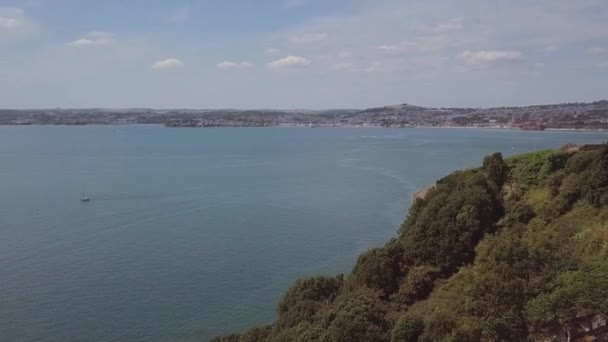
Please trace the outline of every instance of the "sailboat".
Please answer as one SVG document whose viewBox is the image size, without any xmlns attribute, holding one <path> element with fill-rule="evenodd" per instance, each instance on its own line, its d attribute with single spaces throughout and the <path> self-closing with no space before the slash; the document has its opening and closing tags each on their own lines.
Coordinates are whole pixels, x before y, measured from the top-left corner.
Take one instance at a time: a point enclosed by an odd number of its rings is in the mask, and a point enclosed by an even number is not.
<svg viewBox="0 0 608 342">
<path fill-rule="evenodd" d="M 89 202 L 90 200 L 90 198 L 85 195 L 85 191 L 84 186 L 83 184 L 82 195 L 82 196 L 80 200 L 82 202 Z"/>
</svg>

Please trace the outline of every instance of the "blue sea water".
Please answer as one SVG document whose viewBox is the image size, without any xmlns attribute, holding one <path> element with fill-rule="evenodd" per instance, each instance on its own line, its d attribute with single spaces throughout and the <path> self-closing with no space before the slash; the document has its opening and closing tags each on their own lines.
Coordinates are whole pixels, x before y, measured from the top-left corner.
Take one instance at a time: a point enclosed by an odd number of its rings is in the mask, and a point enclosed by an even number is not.
<svg viewBox="0 0 608 342">
<path fill-rule="evenodd" d="M 556 148 L 566 143 L 601 142 L 608 140 L 608 133 L 552 131 L 538 132 L 472 129 L 309 129 L 287 128 L 171 129 L 158 126 L 32 126 L 24 127 L 0 127 L 0 341 L 204 341 L 215 335 L 240 331 L 252 325 L 272 322 L 276 304 L 287 287 L 297 278 L 310 275 L 348 272 L 361 252 L 385 242 L 395 234 L 407 211 L 412 193 L 453 170 L 478 165 L 484 155 L 498 151 L 508 155 L 546 148 Z M 83 184 L 92 202 L 80 203 Z"/>
</svg>

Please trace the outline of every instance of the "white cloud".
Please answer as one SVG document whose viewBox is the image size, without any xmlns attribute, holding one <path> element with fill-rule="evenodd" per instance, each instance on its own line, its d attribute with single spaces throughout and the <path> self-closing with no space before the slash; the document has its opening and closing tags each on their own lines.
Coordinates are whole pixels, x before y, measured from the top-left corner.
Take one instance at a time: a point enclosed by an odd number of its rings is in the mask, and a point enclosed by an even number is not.
<svg viewBox="0 0 608 342">
<path fill-rule="evenodd" d="M 94 41 L 90 39 L 88 39 L 82 38 L 84 39 L 78 39 L 71 42 L 67 43 L 67 45 L 72 46 L 81 46 L 94 45 Z"/>
<path fill-rule="evenodd" d="M 385 52 L 392 53 L 397 53 L 403 51 L 403 47 L 399 45 L 395 44 L 392 44 L 388 45 L 382 45 L 377 48 Z"/>
<path fill-rule="evenodd" d="M 184 67 L 184 63 L 180 60 L 175 58 L 169 58 L 161 60 L 155 62 L 152 66 L 153 69 L 161 70 L 168 69 L 180 68 Z"/>
<path fill-rule="evenodd" d="M 608 61 L 605 61 L 598 64 L 599 67 L 604 69 L 608 69 Z"/>
<path fill-rule="evenodd" d="M 600 54 L 604 54 L 604 53 L 608 52 L 608 49 L 603 47 L 592 47 L 587 49 L 587 53 L 596 55 Z"/>
<path fill-rule="evenodd" d="M 419 30 L 426 33 L 435 34 L 446 34 L 455 32 L 463 29 L 463 18 L 457 18 L 444 22 L 438 23 L 433 26 L 424 28 L 424 27 Z"/>
<path fill-rule="evenodd" d="M 187 4 L 176 9 L 166 17 L 166 21 L 169 23 L 178 24 L 184 23 L 188 21 L 190 17 L 190 6 Z"/>
<path fill-rule="evenodd" d="M 249 62 L 245 61 L 241 62 L 224 61 L 222 62 L 217 64 L 217 68 L 222 69 L 244 69 L 253 67 L 253 64 Z"/>
<path fill-rule="evenodd" d="M 270 55 L 276 54 L 281 52 L 280 51 L 280 50 L 276 48 L 268 48 L 265 50 L 265 54 Z"/>
<path fill-rule="evenodd" d="M 463 61 L 466 65 L 474 67 L 479 66 L 486 66 L 498 63 L 505 62 L 511 62 L 518 61 L 523 59 L 523 55 L 520 51 L 506 50 L 485 50 L 475 51 L 467 50 L 458 55 L 459 59 Z"/>
<path fill-rule="evenodd" d="M 311 63 L 311 61 L 305 58 L 296 56 L 289 56 L 284 58 L 276 60 L 267 64 L 268 67 L 273 70 L 277 70 L 297 68 L 301 68 L 309 66 Z"/>
<path fill-rule="evenodd" d="M 110 33 L 99 31 L 93 31 L 88 34 L 85 38 L 81 38 L 67 43 L 66 45 L 76 47 L 87 46 L 104 45 L 108 45 L 114 43 L 114 39 L 112 34 Z"/>
<path fill-rule="evenodd" d="M 320 33 L 310 33 L 295 35 L 291 36 L 290 41 L 293 43 L 297 43 L 306 44 L 323 42 L 327 40 L 328 36 L 328 34 L 323 32 L 318 32 Z"/>
<path fill-rule="evenodd" d="M 449 39 L 442 35 L 433 35 L 429 36 L 418 36 L 410 40 L 404 41 L 394 44 L 387 44 L 379 46 L 378 48 L 383 54 L 388 55 L 413 54 L 420 54 L 435 53 L 448 48 L 453 42 L 453 40 Z"/>
<path fill-rule="evenodd" d="M 17 8 L 10 8 L 0 7 L 0 33 L 5 32 L 16 32 L 26 30 L 30 24 L 27 19 L 24 15 L 24 10 Z"/>
<path fill-rule="evenodd" d="M 368 67 L 364 69 L 365 72 L 370 73 L 385 71 L 387 70 L 387 66 L 382 62 L 378 61 L 373 61 Z"/>
<path fill-rule="evenodd" d="M 0 17 L 0 30 L 12 30 L 18 28 L 21 24 L 21 23 L 18 19 L 14 18 L 6 17 Z"/>
</svg>

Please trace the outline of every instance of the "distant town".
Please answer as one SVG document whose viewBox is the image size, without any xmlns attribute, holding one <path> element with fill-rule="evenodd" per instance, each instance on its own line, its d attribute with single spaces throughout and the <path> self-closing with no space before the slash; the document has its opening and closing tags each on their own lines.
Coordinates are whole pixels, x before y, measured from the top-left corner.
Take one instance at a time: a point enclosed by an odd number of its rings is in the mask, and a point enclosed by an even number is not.
<svg viewBox="0 0 608 342">
<path fill-rule="evenodd" d="M 171 127 L 359 127 L 471 127 L 504 128 L 530 130 L 559 129 L 608 129 L 608 101 L 604 100 L 590 103 L 570 103 L 516 107 L 476 108 L 440 108 L 424 107 L 405 104 L 358 110 L 354 109 L 313 111 L 307 110 L 204 110 L 182 109 L 163 110 L 139 108 L 121 109 L 47 109 L 25 110 L 0 109 L 0 125 L 114 125 L 137 124 L 156 124 Z"/>
</svg>

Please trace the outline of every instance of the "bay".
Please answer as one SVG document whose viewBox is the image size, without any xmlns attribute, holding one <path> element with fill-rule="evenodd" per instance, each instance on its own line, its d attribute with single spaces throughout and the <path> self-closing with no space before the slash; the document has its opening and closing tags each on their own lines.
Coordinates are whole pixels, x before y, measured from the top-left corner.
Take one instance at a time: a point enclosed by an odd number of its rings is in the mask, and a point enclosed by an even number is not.
<svg viewBox="0 0 608 342">
<path fill-rule="evenodd" d="M 240 331 L 252 325 L 269 323 L 275 318 L 275 305 L 292 281 L 303 276 L 349 272 L 358 254 L 393 237 L 407 212 L 412 194 L 454 170 L 478 165 L 485 154 L 501 151 L 505 156 L 574 143 L 599 143 L 608 140 L 606 132 L 488 130 L 484 129 L 260 128 L 170 129 L 158 126 L 31 126 L 23 127 L 0 127 L 0 340 L 15 341 L 185 341 L 206 340 L 215 335 Z M 79 202 L 83 185 L 92 202 Z"/>
</svg>

